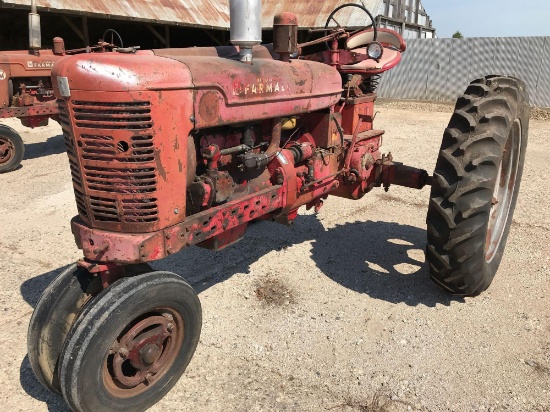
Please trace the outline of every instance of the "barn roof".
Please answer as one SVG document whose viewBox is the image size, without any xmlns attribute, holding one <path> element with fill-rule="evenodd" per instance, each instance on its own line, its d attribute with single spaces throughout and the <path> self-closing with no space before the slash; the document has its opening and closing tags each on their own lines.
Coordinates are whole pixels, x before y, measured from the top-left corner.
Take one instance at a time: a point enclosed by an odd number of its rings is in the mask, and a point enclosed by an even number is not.
<svg viewBox="0 0 550 412">
<path fill-rule="evenodd" d="M 82 15 L 91 17 L 119 19 L 163 24 L 220 29 L 229 29 L 229 0 L 219 0 L 215 1 L 203 0 L 89 0 L 85 1 L 75 0 L 36 0 L 39 12 L 42 10 L 65 14 Z M 262 0 L 262 27 L 271 28 L 274 14 L 284 11 L 289 11 L 298 15 L 300 27 L 306 28 L 316 28 L 323 27 L 330 12 L 339 5 L 352 2 L 365 5 L 374 16 L 380 14 L 383 0 L 339 0 L 325 1 L 311 0 L 307 1 L 285 0 Z M 342 25 L 353 26 L 363 26 L 368 19 L 362 11 L 352 6 L 346 15 L 339 14 L 339 21 Z M 7 8 L 30 9 L 31 0 L 0 0 L 0 8 Z"/>
</svg>

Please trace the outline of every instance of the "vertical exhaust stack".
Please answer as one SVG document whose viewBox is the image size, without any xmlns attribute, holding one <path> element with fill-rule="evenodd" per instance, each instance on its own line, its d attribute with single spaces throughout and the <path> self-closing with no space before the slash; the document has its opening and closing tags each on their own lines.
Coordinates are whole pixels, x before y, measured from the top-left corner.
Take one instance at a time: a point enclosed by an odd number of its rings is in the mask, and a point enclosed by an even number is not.
<svg viewBox="0 0 550 412">
<path fill-rule="evenodd" d="M 239 47 L 240 51 L 240 60 L 245 63 L 252 64 L 252 47 L 261 43 L 262 26 L 261 25 L 261 0 L 230 0 L 230 40 L 232 44 Z"/>
<path fill-rule="evenodd" d="M 31 52 L 37 53 L 40 48 L 41 50 L 41 32 L 40 17 L 37 11 L 36 0 L 31 0 L 31 11 L 28 16 L 29 30 L 29 48 Z"/>
</svg>

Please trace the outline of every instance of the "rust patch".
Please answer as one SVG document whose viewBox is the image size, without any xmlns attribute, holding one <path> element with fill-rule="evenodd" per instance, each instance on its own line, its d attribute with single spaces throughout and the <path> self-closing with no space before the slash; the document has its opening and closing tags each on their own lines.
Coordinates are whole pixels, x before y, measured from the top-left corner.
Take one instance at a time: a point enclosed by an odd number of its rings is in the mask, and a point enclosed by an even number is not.
<svg viewBox="0 0 550 412">
<path fill-rule="evenodd" d="M 203 122 L 210 123 L 216 121 L 219 115 L 219 101 L 217 93 L 212 91 L 209 91 L 202 95 L 200 99 L 199 106 L 199 115 Z"/>
</svg>

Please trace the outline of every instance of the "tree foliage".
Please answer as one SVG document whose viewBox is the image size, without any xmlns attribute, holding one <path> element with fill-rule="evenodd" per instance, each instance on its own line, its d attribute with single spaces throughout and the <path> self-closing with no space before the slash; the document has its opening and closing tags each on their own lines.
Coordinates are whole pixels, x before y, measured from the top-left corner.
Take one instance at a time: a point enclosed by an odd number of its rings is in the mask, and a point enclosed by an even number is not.
<svg viewBox="0 0 550 412">
<path fill-rule="evenodd" d="M 456 38 L 460 39 L 464 38 L 464 37 L 460 31 L 456 31 L 452 36 L 452 38 Z"/>
</svg>

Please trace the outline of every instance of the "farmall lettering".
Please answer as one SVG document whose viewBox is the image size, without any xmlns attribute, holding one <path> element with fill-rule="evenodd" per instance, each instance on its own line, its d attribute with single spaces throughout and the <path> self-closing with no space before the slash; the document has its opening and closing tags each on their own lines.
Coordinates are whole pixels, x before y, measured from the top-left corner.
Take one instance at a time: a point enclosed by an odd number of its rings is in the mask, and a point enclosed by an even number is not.
<svg viewBox="0 0 550 412">
<path fill-rule="evenodd" d="M 288 91 L 290 87 L 280 79 L 270 78 L 257 78 L 255 83 L 247 83 L 247 84 L 237 81 L 233 83 L 233 95 L 236 96 L 263 95 L 278 93 Z"/>
<path fill-rule="evenodd" d="M 7 76 L 5 71 L 0 69 L 0 81 L 4 80 L 8 77 Z"/>
<path fill-rule="evenodd" d="M 54 63 L 53 61 L 35 62 L 31 61 L 27 61 L 27 68 L 46 69 L 50 69 L 53 67 Z"/>
</svg>

